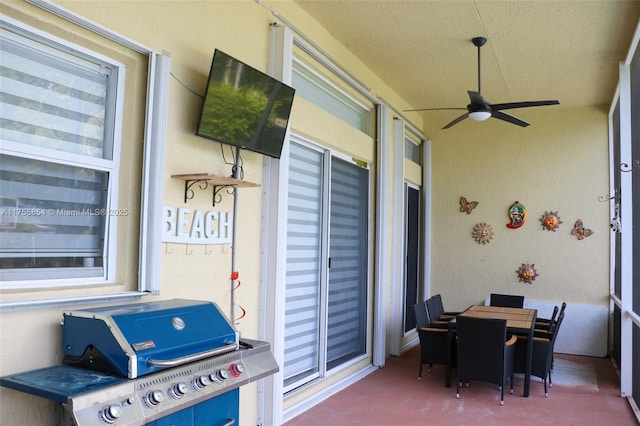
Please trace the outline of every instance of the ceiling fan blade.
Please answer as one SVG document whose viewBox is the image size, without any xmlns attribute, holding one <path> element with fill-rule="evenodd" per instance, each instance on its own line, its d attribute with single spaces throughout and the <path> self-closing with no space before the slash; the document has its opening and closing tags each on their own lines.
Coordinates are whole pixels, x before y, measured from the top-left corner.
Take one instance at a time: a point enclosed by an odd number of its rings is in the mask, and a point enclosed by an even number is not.
<svg viewBox="0 0 640 426">
<path fill-rule="evenodd" d="M 466 110 L 466 108 L 422 108 L 418 109 L 415 109 L 403 110 L 403 112 L 407 112 L 426 111 L 431 111 L 450 110 Z"/>
<path fill-rule="evenodd" d="M 443 129 L 447 129 L 458 123 L 468 117 L 469 113 L 468 112 L 464 114 L 455 119 L 442 128 Z"/>
<path fill-rule="evenodd" d="M 543 100 L 541 101 L 536 101 L 516 102 L 496 104 L 491 105 L 491 110 L 494 111 L 500 110 L 520 108 L 553 105 L 558 105 L 560 101 L 556 100 Z"/>
<path fill-rule="evenodd" d="M 488 103 L 487 103 L 479 92 L 472 91 L 468 91 L 468 94 L 471 101 L 471 104 L 474 105 L 483 106 L 488 108 L 489 107 Z"/>
<path fill-rule="evenodd" d="M 528 123 L 522 120 L 508 114 L 498 111 L 492 111 L 492 117 L 495 118 L 523 127 L 527 127 L 531 123 Z"/>
</svg>

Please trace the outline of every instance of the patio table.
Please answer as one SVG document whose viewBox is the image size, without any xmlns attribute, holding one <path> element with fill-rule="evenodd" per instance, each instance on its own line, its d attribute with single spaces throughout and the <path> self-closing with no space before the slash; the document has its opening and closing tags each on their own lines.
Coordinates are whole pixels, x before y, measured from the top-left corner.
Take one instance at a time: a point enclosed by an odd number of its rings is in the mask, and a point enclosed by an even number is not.
<svg viewBox="0 0 640 426">
<path fill-rule="evenodd" d="M 474 305 L 458 315 L 464 316 L 482 318 L 504 319 L 507 323 L 507 332 L 511 334 L 527 335 L 527 350 L 525 379 L 523 396 L 528 398 L 530 385 L 532 355 L 533 337 L 537 313 L 536 309 L 502 307 L 495 306 Z M 448 329 L 449 343 L 447 346 L 450 350 L 456 323 L 454 318 L 449 323 Z M 447 356 L 446 387 L 451 387 L 451 356 Z"/>
</svg>

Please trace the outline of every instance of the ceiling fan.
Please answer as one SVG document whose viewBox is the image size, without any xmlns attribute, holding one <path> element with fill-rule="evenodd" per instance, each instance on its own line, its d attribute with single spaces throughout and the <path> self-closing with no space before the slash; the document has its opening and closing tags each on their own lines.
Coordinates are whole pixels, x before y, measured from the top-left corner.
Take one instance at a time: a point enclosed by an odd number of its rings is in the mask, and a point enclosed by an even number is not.
<svg viewBox="0 0 640 426">
<path fill-rule="evenodd" d="M 560 104 L 558 100 L 552 100 L 532 101 L 492 104 L 485 100 L 481 94 L 481 48 L 488 40 L 484 37 L 476 37 L 471 40 L 478 50 L 478 91 L 467 91 L 471 102 L 466 108 L 429 108 L 406 110 L 406 112 L 413 111 L 446 110 L 466 110 L 467 112 L 452 121 L 441 129 L 447 129 L 460 122 L 468 117 L 476 121 L 483 121 L 491 117 L 499 119 L 525 128 L 529 123 L 503 112 L 502 110 Z"/>
</svg>

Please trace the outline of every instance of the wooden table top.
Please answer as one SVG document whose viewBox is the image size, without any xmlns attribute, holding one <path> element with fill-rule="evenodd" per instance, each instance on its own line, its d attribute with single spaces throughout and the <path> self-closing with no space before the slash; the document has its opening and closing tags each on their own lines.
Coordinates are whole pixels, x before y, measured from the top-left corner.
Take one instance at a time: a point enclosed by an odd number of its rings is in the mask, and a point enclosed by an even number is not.
<svg viewBox="0 0 640 426">
<path fill-rule="evenodd" d="M 475 305 L 470 307 L 459 315 L 470 317 L 483 318 L 506 319 L 508 328 L 517 328 L 528 329 L 533 328 L 537 313 L 536 309 L 515 308 L 477 305 Z"/>
</svg>

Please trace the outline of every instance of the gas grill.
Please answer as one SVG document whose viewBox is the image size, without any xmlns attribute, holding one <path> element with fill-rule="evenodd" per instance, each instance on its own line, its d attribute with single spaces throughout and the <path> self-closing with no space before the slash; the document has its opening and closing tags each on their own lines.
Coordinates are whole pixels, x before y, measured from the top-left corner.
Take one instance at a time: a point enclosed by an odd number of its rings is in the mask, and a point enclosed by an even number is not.
<svg viewBox="0 0 640 426">
<path fill-rule="evenodd" d="M 0 378 L 0 385 L 59 402 L 64 407 L 62 424 L 82 426 L 89 425 L 229 425 L 236 424 L 239 416 L 239 387 L 277 372 L 278 368 L 268 342 L 242 339 L 213 302 L 177 300 L 133 304 L 65 312 L 63 316 L 62 335 L 63 365 L 24 372 Z"/>
</svg>

